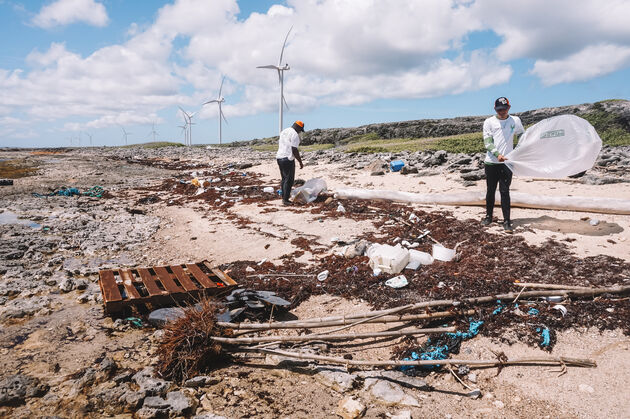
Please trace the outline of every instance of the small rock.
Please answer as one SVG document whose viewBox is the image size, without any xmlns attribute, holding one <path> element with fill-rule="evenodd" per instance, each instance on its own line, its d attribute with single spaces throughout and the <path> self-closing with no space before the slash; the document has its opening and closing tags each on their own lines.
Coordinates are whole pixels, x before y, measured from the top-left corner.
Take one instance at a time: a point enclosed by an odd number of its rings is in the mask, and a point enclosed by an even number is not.
<svg viewBox="0 0 630 419">
<path fill-rule="evenodd" d="M 185 313 L 183 309 L 178 307 L 169 307 L 155 310 L 150 313 L 148 319 L 150 324 L 156 327 L 163 327 L 167 323 L 178 319 L 184 317 Z"/>
<path fill-rule="evenodd" d="M 59 282 L 59 287 L 62 292 L 66 293 L 70 292 L 75 288 L 76 284 L 74 279 L 70 277 L 66 277 Z"/>
<path fill-rule="evenodd" d="M 416 407 L 420 406 L 419 402 L 413 397 L 406 394 L 401 386 L 387 381 L 379 380 L 371 387 L 371 394 L 379 401 L 387 405 L 403 405 Z"/>
<path fill-rule="evenodd" d="M 196 376 L 185 381 L 184 386 L 187 387 L 192 388 L 196 388 L 204 386 L 212 382 L 216 382 L 216 380 L 209 376 Z"/>
<path fill-rule="evenodd" d="M 366 408 L 361 402 L 357 400 L 352 397 L 348 397 L 343 399 L 339 402 L 337 407 L 336 414 L 340 416 L 345 419 L 353 419 L 361 417 L 365 412 Z"/>
<path fill-rule="evenodd" d="M 498 400 L 497 400 L 493 403 L 496 408 L 501 409 L 505 407 L 504 403 L 502 401 Z"/>
<path fill-rule="evenodd" d="M 481 390 L 477 389 L 475 389 L 470 392 L 466 394 L 466 396 L 473 399 L 477 399 L 481 397 L 482 395 L 482 394 Z"/>
<path fill-rule="evenodd" d="M 386 414 L 388 418 L 393 419 L 412 419 L 411 411 L 407 410 L 403 410 L 395 414 L 386 413 L 388 414 Z"/>
<path fill-rule="evenodd" d="M 158 378 L 154 378 L 153 375 L 154 374 L 153 367 L 145 367 L 144 369 L 136 373 L 132 378 L 140 387 L 140 391 L 146 391 L 150 395 L 161 395 L 167 390 L 171 383 L 167 381 Z"/>
<path fill-rule="evenodd" d="M 470 373 L 467 375 L 468 381 L 470 381 L 472 383 L 477 383 L 477 375 L 474 373 Z"/>
<path fill-rule="evenodd" d="M 356 380 L 356 376 L 345 372 L 340 369 L 322 367 L 317 369 L 316 379 L 325 385 L 330 387 L 339 392 L 343 393 L 352 389 Z"/>
<path fill-rule="evenodd" d="M 371 176 L 383 176 L 385 174 L 384 171 L 380 170 L 379 171 L 375 171 L 371 172 Z"/>
</svg>

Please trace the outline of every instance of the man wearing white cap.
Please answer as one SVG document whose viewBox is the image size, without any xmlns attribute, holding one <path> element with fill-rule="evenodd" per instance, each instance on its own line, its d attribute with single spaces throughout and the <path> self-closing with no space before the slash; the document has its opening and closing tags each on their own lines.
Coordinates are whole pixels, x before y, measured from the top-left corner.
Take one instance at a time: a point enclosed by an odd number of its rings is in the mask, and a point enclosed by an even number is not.
<svg viewBox="0 0 630 419">
<path fill-rule="evenodd" d="M 283 130 L 280 134 L 279 138 L 278 151 L 276 157 L 281 175 L 282 200 L 284 205 L 291 205 L 290 198 L 295 175 L 295 160 L 299 161 L 300 169 L 303 169 L 303 164 L 298 149 L 300 141 L 299 133 L 304 131 L 304 123 L 301 121 L 295 121 L 292 126 Z"/>
</svg>

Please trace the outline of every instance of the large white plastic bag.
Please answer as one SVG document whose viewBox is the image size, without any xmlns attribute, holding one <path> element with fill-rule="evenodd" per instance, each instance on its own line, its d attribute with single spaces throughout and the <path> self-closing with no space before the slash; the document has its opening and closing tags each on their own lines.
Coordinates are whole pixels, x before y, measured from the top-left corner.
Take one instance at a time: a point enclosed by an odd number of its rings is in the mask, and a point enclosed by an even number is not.
<svg viewBox="0 0 630 419">
<path fill-rule="evenodd" d="M 507 160 L 506 165 L 513 171 L 514 175 L 555 178 L 560 178 L 573 175 L 589 169 L 593 166 L 601 149 L 602 143 L 599 136 L 591 124 L 586 120 L 574 115 L 561 115 L 543 120 L 527 129 L 516 148 L 505 156 Z"/>
<path fill-rule="evenodd" d="M 291 193 L 291 197 L 294 202 L 305 204 L 315 201 L 318 195 L 323 191 L 325 191 L 327 186 L 324 180 L 320 178 L 313 178 L 305 182 L 303 186 L 293 189 Z"/>
</svg>

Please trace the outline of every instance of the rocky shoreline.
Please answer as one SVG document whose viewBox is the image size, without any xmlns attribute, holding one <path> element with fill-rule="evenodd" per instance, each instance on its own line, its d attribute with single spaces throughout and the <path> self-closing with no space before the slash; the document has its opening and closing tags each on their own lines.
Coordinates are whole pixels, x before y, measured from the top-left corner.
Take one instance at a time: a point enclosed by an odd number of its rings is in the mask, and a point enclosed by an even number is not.
<svg viewBox="0 0 630 419">
<path fill-rule="evenodd" d="M 295 406 L 284 407 L 240 387 L 238 379 L 253 372 L 240 365 L 189 380 L 180 386 L 157 377 L 153 368 L 161 330 L 149 333 L 135 327 L 132 320 L 103 317 L 102 298 L 97 282 L 99 270 L 168 263 L 163 254 L 147 252 L 147 244 L 171 221 L 163 219 L 153 208 L 141 203 L 142 189 L 172 178 L 184 184 L 204 169 L 251 171 L 273 160 L 273 153 L 256 152 L 248 148 L 187 148 L 171 147 L 151 150 L 139 148 L 115 149 L 67 149 L 38 154 L 23 150 L 0 150 L 0 158 L 34 166 L 39 171 L 34 176 L 16 179 L 13 185 L 0 187 L 0 306 L 2 369 L 0 376 L 0 414 L 10 417 L 40 416 L 46 411 L 61 417 L 95 417 L 122 415 L 145 418 L 174 417 L 221 418 L 221 409 L 240 404 L 241 416 L 291 416 L 297 412 Z M 426 151 L 376 154 L 343 153 L 330 149 L 303 154 L 306 166 L 333 165 L 340 170 L 367 170 L 374 176 L 386 175 L 390 161 L 400 159 L 407 163 L 400 176 L 420 177 L 443 173 L 453 174 L 466 187 L 483 178 L 483 155 Z M 356 409 L 363 412 L 367 406 L 342 395 L 360 387 L 384 405 L 398 406 L 392 410 L 405 417 L 407 409 L 420 406 L 420 398 L 410 399 L 403 386 L 419 389 L 427 387 L 425 380 L 405 376 L 402 372 L 360 373 L 304 365 L 323 386 L 317 387 L 313 397 L 321 397 L 327 409 L 312 413 L 313 417 L 331 416 L 330 405 L 340 404 L 339 411 Z M 587 186 L 630 181 L 630 147 L 605 147 L 595 167 L 576 181 Z M 82 194 L 97 185 L 105 189 L 104 197 L 47 195 L 64 187 L 74 187 Z M 272 383 L 285 391 L 300 386 L 301 377 L 279 372 L 284 384 Z M 264 388 L 265 374 L 258 378 L 261 392 L 276 392 Z M 387 409 L 373 409 L 372 415 L 386 414 Z"/>
</svg>

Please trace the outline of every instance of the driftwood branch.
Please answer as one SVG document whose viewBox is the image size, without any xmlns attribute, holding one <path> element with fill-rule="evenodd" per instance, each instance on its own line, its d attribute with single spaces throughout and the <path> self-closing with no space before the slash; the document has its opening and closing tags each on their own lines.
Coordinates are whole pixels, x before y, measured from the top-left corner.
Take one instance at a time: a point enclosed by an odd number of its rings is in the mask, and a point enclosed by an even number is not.
<svg viewBox="0 0 630 419">
<path fill-rule="evenodd" d="M 318 361 L 334 364 L 343 365 L 372 366 L 390 367 L 395 366 L 424 366 L 447 365 L 467 365 L 474 368 L 497 366 L 522 365 L 552 365 L 556 366 L 593 367 L 597 366 L 595 360 L 564 357 L 531 357 L 507 359 L 483 360 L 452 359 L 436 360 L 419 360 L 415 361 L 393 360 L 349 360 L 344 358 L 316 355 L 299 352 L 294 352 L 275 349 L 261 348 L 235 347 L 234 351 L 251 352 L 258 352 L 279 355 L 290 358 Z"/>
<path fill-rule="evenodd" d="M 545 289 L 562 290 L 596 290 L 597 288 L 586 287 L 576 286 L 571 286 L 559 284 L 530 283 L 515 282 L 514 284 L 520 287 L 529 288 Z"/>
<path fill-rule="evenodd" d="M 274 336 L 229 338 L 225 337 L 211 337 L 212 340 L 221 343 L 238 345 L 241 344 L 253 344 L 273 342 L 301 342 L 317 340 L 324 341 L 348 341 L 356 339 L 362 339 L 378 337 L 383 337 L 404 336 L 422 334 L 436 333 L 453 332 L 457 330 L 455 327 L 447 327 L 445 328 L 438 328 L 416 329 L 378 332 L 362 333 L 340 334 L 334 335 L 314 334 L 298 336 Z"/>
</svg>

